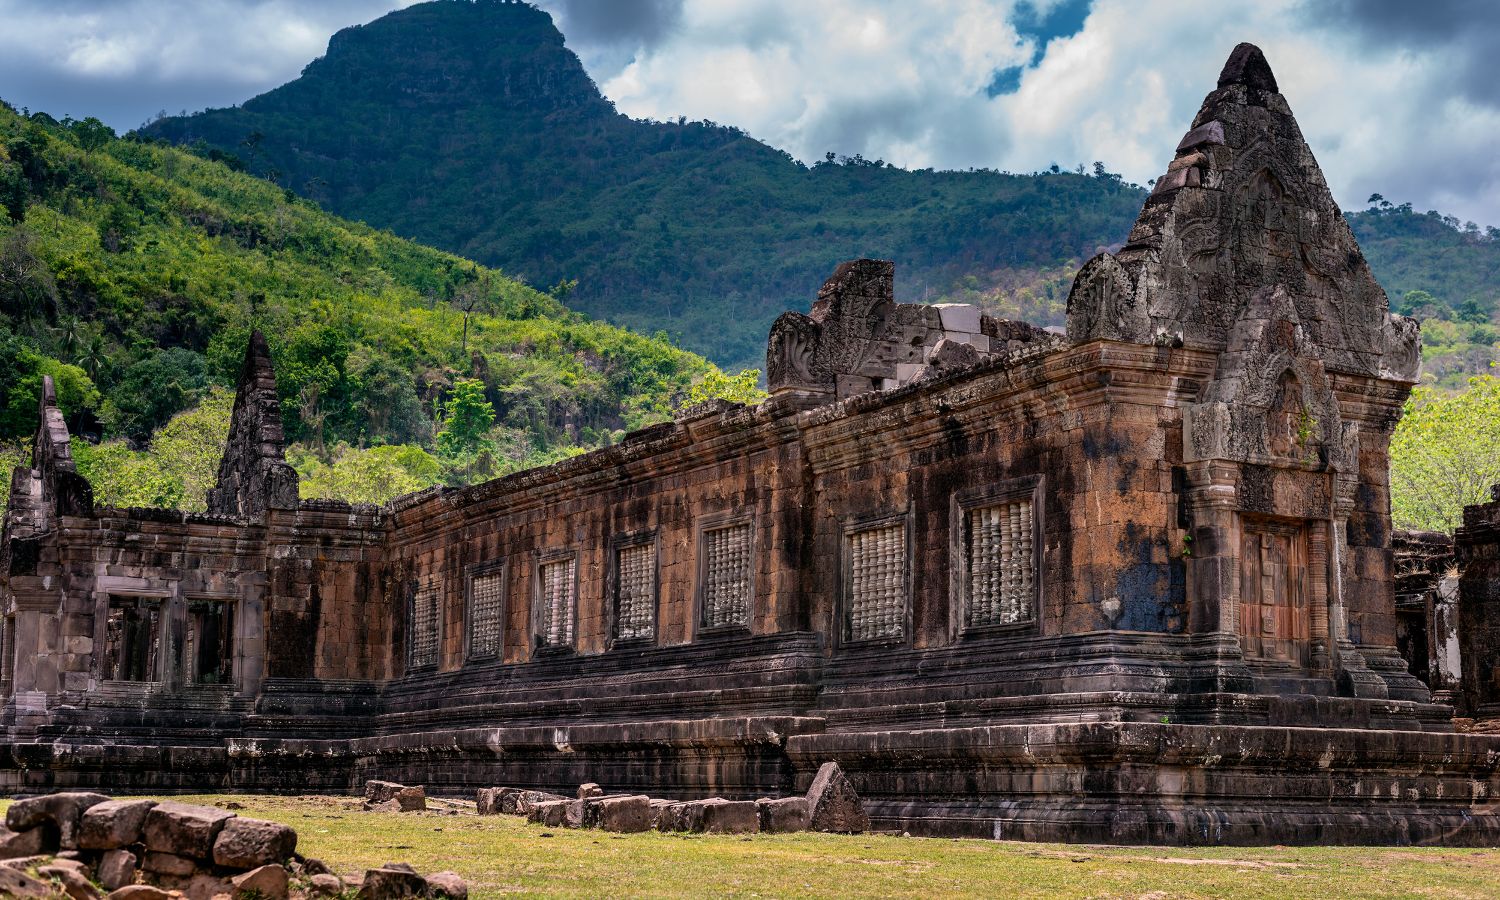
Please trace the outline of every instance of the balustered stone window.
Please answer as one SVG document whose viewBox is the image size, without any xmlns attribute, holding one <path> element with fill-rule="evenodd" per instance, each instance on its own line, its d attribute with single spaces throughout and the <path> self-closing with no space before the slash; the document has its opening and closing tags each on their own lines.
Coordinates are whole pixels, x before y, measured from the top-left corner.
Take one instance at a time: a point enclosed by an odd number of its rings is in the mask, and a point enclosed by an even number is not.
<svg viewBox="0 0 1500 900">
<path fill-rule="evenodd" d="M 414 585 L 411 602 L 411 627 L 409 643 L 409 669 L 419 669 L 437 666 L 438 660 L 440 617 L 439 610 L 440 591 L 436 580 L 428 579 Z"/>
<path fill-rule="evenodd" d="M 752 527 L 748 521 L 704 529 L 700 546 L 702 625 L 707 628 L 749 626 L 752 592 Z"/>
<path fill-rule="evenodd" d="M 572 647 L 575 635 L 577 567 L 576 554 L 542 561 L 537 569 L 537 636 L 540 647 Z"/>
<path fill-rule="evenodd" d="M 503 561 L 474 566 L 470 569 L 469 592 L 469 646 L 468 655 L 470 659 L 487 659 L 499 657 L 503 649 L 503 622 L 505 602 L 506 573 Z"/>
<path fill-rule="evenodd" d="M 847 610 L 845 638 L 851 641 L 898 639 L 905 636 L 908 604 L 908 561 L 906 524 L 903 520 L 849 532 L 846 537 L 846 594 Z"/>
<path fill-rule="evenodd" d="M 1029 496 L 1002 502 L 976 506 L 965 511 L 964 536 L 967 563 L 966 582 L 967 604 L 964 622 L 969 627 L 1012 625 L 1031 621 L 1035 618 L 1036 582 L 1034 499 Z"/>
<path fill-rule="evenodd" d="M 654 638 L 657 591 L 657 546 L 653 541 L 632 544 L 617 548 L 616 556 L 615 636 L 617 640 L 649 640 Z"/>
</svg>

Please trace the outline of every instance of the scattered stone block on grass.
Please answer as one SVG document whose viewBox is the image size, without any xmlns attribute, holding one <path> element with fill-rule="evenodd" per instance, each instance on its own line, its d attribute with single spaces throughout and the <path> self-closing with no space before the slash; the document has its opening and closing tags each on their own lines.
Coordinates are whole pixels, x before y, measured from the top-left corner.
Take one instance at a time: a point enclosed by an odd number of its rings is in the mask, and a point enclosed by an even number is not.
<svg viewBox="0 0 1500 900">
<path fill-rule="evenodd" d="M 753 801 L 736 801 L 720 800 L 716 802 L 705 802 L 701 810 L 698 829 L 705 833 L 720 834 L 751 834 L 759 832 L 759 812 L 757 804 Z"/>
<path fill-rule="evenodd" d="M 50 825 L 57 830 L 59 845 L 62 849 L 75 849 L 77 827 L 83 813 L 93 806 L 110 800 L 106 795 L 88 792 L 62 792 L 15 801 L 6 811 L 5 825 L 13 831 L 23 831 L 43 825 Z"/>
<path fill-rule="evenodd" d="M 424 787 L 419 786 L 404 787 L 396 793 L 394 799 L 400 811 L 404 812 L 413 811 L 422 811 L 427 809 L 427 800 Z"/>
<path fill-rule="evenodd" d="M 111 850 L 140 842 L 147 816 L 157 803 L 151 800 L 109 800 L 91 807 L 81 815 L 76 845 L 81 849 L 100 850 Z"/>
<path fill-rule="evenodd" d="M 357 896 L 358 900 L 402 900 L 427 896 L 427 880 L 406 866 L 398 867 L 388 864 L 383 867 L 367 870 Z"/>
<path fill-rule="evenodd" d="M 528 821 L 550 827 L 563 827 L 568 807 L 577 801 L 561 800 L 544 801 L 533 805 L 528 815 Z"/>
<path fill-rule="evenodd" d="M 426 876 L 427 890 L 429 898 L 449 898 L 449 900 L 468 900 L 468 887 L 466 881 L 457 873 L 450 871 L 445 871 Z"/>
<path fill-rule="evenodd" d="M 652 815 L 651 800 L 643 795 L 602 798 L 599 802 L 597 826 L 606 831 L 622 833 L 635 833 L 647 831 L 652 827 Z"/>
<path fill-rule="evenodd" d="M 22 831 L 0 830 L 0 860 L 24 858 L 56 849 L 56 830 L 47 825 L 39 825 Z"/>
<path fill-rule="evenodd" d="M 97 866 L 96 877 L 99 883 L 107 890 L 113 890 L 133 883 L 139 867 L 139 863 L 136 855 L 125 849 L 112 849 L 103 853 Z"/>
<path fill-rule="evenodd" d="M 236 818 L 225 823 L 213 845 L 213 860 L 217 865 L 234 868 L 249 869 L 274 863 L 278 865 L 293 854 L 297 841 L 296 831 L 284 824 L 254 819 Z"/>
<path fill-rule="evenodd" d="M 286 869 L 277 863 L 258 867 L 231 878 L 231 883 L 235 888 L 238 896 L 252 896 L 266 900 L 287 900 L 289 883 Z"/>
<path fill-rule="evenodd" d="M 53 864 L 39 867 L 36 872 L 39 878 L 55 883 L 60 886 L 63 893 L 72 900 L 102 900 L 104 894 L 92 883 L 81 865 L 76 867 Z"/>
<path fill-rule="evenodd" d="M 235 817 L 234 813 L 212 807 L 197 806 L 168 801 L 159 804 L 148 812 L 143 830 L 145 846 L 148 850 L 201 859 L 211 858 L 214 842 L 226 822 Z"/>
<path fill-rule="evenodd" d="M 382 803 L 392 800 L 405 786 L 397 783 L 378 780 L 368 780 L 365 784 L 365 800 L 370 803 Z"/>
<path fill-rule="evenodd" d="M 760 831 L 770 833 L 791 833 L 808 830 L 811 818 L 811 807 L 806 797 L 787 797 L 785 798 L 766 798 L 757 801 L 760 820 Z"/>
<path fill-rule="evenodd" d="M 868 816 L 854 787 L 837 763 L 831 761 L 823 764 L 816 775 L 806 796 L 810 809 L 810 829 L 816 831 L 843 833 L 861 833 L 868 830 L 870 825 Z"/>
</svg>

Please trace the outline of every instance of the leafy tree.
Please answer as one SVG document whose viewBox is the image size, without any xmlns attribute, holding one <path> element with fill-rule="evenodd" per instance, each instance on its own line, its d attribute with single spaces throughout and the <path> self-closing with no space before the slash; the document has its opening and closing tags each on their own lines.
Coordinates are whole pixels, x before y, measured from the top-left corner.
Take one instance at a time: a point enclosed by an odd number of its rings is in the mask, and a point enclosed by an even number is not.
<svg viewBox="0 0 1500 900">
<path fill-rule="evenodd" d="M 155 352 L 126 368 L 122 377 L 110 391 L 101 417 L 114 433 L 138 440 L 146 440 L 155 429 L 165 424 L 172 416 L 196 403 L 209 386 L 206 360 L 202 355 L 184 348 L 174 348 Z"/>
<path fill-rule="evenodd" d="M 495 421 L 495 408 L 485 397 L 483 382 L 476 379 L 460 379 L 454 382 L 452 394 L 443 407 L 443 421 L 441 430 L 436 434 L 436 443 L 440 455 L 453 460 L 486 449 L 488 434 Z"/>
<path fill-rule="evenodd" d="M 1490 500 L 1489 487 L 1500 482 L 1500 379 L 1488 375 L 1471 377 L 1466 390 L 1451 395 L 1421 386 L 1413 391 L 1391 441 L 1391 489 L 1392 517 L 1396 527 L 1431 530 L 1451 531 L 1461 523 L 1463 506 Z"/>
<path fill-rule="evenodd" d="M 690 388 L 688 400 L 689 404 L 701 403 L 711 399 L 720 398 L 738 403 L 755 404 L 765 399 L 766 393 L 759 388 L 760 370 L 747 369 L 734 376 L 727 375 L 720 371 L 712 371 L 707 373 Z"/>
<path fill-rule="evenodd" d="M 59 407 L 68 418 L 92 411 L 99 406 L 99 394 L 93 383 L 81 369 L 42 355 L 24 341 L 0 327 L 0 441 L 13 441 L 33 436 L 38 428 L 38 414 L 43 376 L 52 376 L 57 393 Z"/>
<path fill-rule="evenodd" d="M 331 461 L 326 463 L 309 453 L 296 454 L 290 459 L 301 475 L 300 493 L 304 498 L 323 497 L 347 500 L 351 502 L 381 504 L 400 496 L 427 488 L 441 482 L 444 468 L 439 460 L 419 447 L 407 445 L 387 445 L 358 450 L 342 443 L 333 450 Z"/>
<path fill-rule="evenodd" d="M 98 503 L 113 506 L 145 506 L 204 511 L 207 493 L 214 483 L 227 436 L 233 405 L 233 392 L 221 387 L 210 390 L 199 405 L 173 416 L 143 450 L 133 450 L 125 440 L 111 440 L 96 445 L 75 437 L 72 451 L 81 474 L 92 482 Z"/>
</svg>

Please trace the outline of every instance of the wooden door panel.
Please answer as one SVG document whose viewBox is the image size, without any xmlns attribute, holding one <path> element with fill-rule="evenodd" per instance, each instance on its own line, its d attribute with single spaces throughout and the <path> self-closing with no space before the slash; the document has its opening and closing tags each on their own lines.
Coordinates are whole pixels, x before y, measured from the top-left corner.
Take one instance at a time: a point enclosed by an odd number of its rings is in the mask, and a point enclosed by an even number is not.
<svg viewBox="0 0 1500 900">
<path fill-rule="evenodd" d="M 1240 625 L 1243 648 L 1247 657 L 1307 666 L 1310 656 L 1310 625 L 1306 598 L 1305 529 L 1281 523 L 1269 523 L 1263 526 L 1247 526 L 1242 549 L 1241 608 Z"/>
</svg>

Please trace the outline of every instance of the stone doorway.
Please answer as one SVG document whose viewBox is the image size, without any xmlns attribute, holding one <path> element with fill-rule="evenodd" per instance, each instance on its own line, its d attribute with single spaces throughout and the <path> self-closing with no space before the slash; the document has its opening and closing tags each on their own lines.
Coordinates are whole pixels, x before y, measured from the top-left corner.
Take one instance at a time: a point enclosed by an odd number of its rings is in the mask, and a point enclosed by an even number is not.
<svg viewBox="0 0 1500 900">
<path fill-rule="evenodd" d="M 1306 529 L 1299 524 L 1270 521 L 1246 522 L 1241 557 L 1241 600 L 1239 621 L 1242 647 L 1247 659 L 1308 668 L 1311 664 L 1311 619 L 1309 602 Z"/>
</svg>

